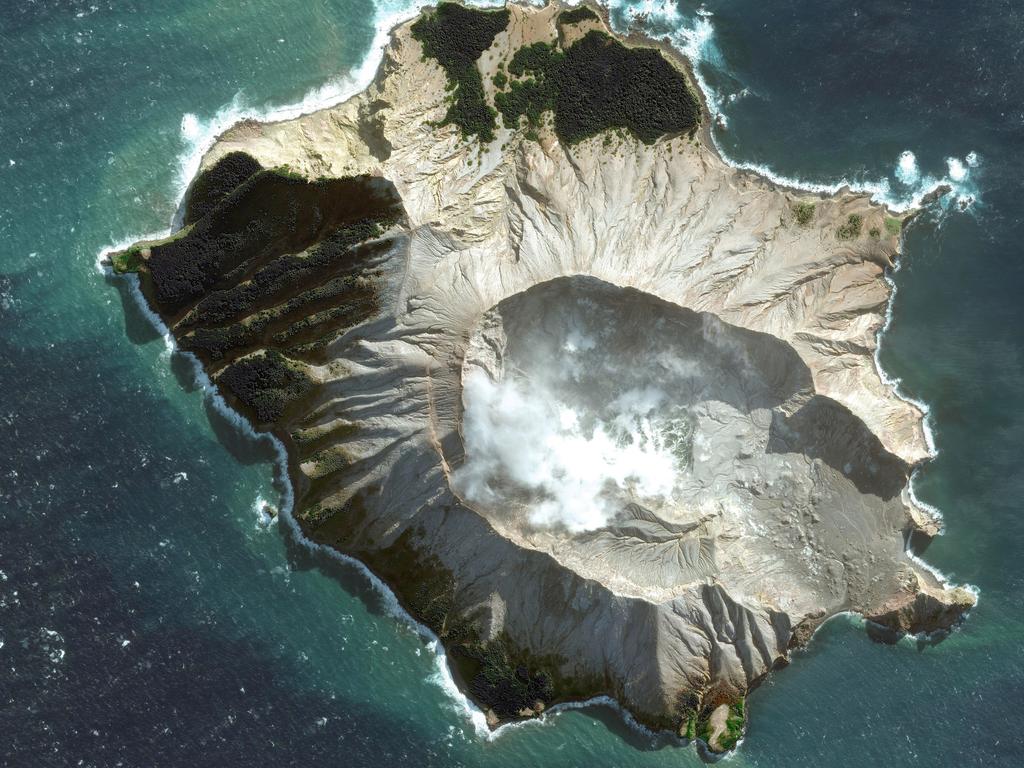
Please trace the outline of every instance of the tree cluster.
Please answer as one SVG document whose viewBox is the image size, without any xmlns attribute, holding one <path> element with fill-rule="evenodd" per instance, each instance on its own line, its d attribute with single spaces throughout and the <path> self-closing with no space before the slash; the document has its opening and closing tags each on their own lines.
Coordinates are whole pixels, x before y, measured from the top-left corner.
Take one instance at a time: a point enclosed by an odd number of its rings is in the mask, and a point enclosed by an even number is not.
<svg viewBox="0 0 1024 768">
<path fill-rule="evenodd" d="M 184 224 L 188 225 L 200 220 L 220 202 L 249 178 L 263 169 L 259 162 L 249 155 L 240 151 L 235 151 L 224 156 L 212 167 L 199 175 L 191 185 L 187 195 L 184 216 Z"/>
<path fill-rule="evenodd" d="M 289 405 L 309 393 L 313 386 L 311 380 L 299 371 L 280 354 L 274 351 L 269 351 L 264 354 L 243 359 L 227 367 L 216 381 L 247 408 L 258 424 L 270 424 L 279 419 Z"/>
<path fill-rule="evenodd" d="M 544 111 L 553 111 L 555 132 L 563 143 L 573 144 L 609 129 L 624 128 L 644 143 L 652 143 L 662 136 L 692 132 L 699 125 L 700 107 L 683 74 L 654 49 L 627 47 L 596 29 L 563 51 L 552 45 L 538 43 L 518 49 L 509 66 L 509 73 L 519 78 L 510 82 L 507 90 L 497 94 L 495 101 L 507 126 L 516 127 L 523 116 L 532 127 L 538 127 Z"/>
<path fill-rule="evenodd" d="M 442 124 L 457 124 L 465 138 L 476 134 L 483 144 L 494 139 L 495 113 L 486 101 L 482 79 L 475 64 L 484 51 L 491 46 L 496 35 L 505 29 L 509 20 L 508 10 L 484 11 L 470 9 L 455 3 L 441 3 L 435 12 L 427 14 L 412 25 L 412 36 L 422 44 L 425 55 L 436 60 L 445 71 L 452 93 L 452 101 Z"/>
</svg>

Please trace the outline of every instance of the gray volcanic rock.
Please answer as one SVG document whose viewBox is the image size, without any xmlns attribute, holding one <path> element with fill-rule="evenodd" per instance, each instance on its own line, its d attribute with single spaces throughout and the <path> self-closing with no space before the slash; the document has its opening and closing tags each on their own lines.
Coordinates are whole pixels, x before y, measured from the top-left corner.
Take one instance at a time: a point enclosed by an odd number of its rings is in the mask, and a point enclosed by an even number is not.
<svg viewBox="0 0 1024 768">
<path fill-rule="evenodd" d="M 463 686 L 497 721 L 536 715 L 552 703 L 608 693 L 646 723 L 704 738 L 712 749 L 728 749 L 742 728 L 744 695 L 830 615 L 853 610 L 902 633 L 949 628 L 975 601 L 970 591 L 942 583 L 903 550 L 910 533 L 935 534 L 939 524 L 907 494 L 908 471 L 928 456 L 919 409 L 897 397 L 875 369 L 873 354 L 890 293 L 883 274 L 897 254 L 890 213 L 851 193 L 810 201 L 725 165 L 701 135 L 668 135 L 650 144 L 613 132 L 565 146 L 551 127 L 495 127 L 495 140 L 484 145 L 447 124 L 446 74 L 403 24 L 395 30 L 376 80 L 366 91 L 336 107 L 284 123 L 241 123 L 222 136 L 204 159 L 187 228 L 166 242 L 142 244 L 112 259 L 117 269 L 140 271 L 145 293 L 186 349 L 195 351 L 233 404 L 286 442 L 296 494 L 295 518 L 309 538 L 359 557 L 390 583 L 405 606 L 440 635 Z M 509 6 L 509 23 L 476 62 L 488 104 L 496 97 L 492 77 L 526 44 L 576 41 L 582 32 L 558 28 L 559 7 Z M 604 26 L 587 18 L 583 32 Z"/>
</svg>

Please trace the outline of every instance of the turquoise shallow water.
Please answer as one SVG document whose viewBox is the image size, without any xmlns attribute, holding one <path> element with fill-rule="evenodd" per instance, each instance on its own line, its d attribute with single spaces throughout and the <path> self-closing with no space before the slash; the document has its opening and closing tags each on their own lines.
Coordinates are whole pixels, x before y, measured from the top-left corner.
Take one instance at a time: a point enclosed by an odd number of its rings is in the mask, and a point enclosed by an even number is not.
<svg viewBox="0 0 1024 768">
<path fill-rule="evenodd" d="M 635 732 L 607 707 L 567 712 L 484 741 L 443 686 L 428 642 L 397 619 L 360 570 L 309 554 L 282 530 L 258 525 L 257 500 L 278 501 L 272 449 L 249 438 L 211 406 L 185 361 L 173 355 L 132 302 L 125 282 L 106 280 L 94 265 L 102 247 L 168 226 L 195 148 L 229 115 L 336 96 L 367 57 L 381 17 L 403 9 L 352 0 L 220 2 L 38 2 L 0 9 L 0 574 L 0 765 L 417 765 L 699 765 L 695 749 Z M 957 193 L 976 197 L 966 213 L 935 207 L 907 233 L 892 326 L 883 341 L 882 362 L 907 392 L 929 403 L 939 455 L 918 477 L 918 494 L 945 511 L 948 530 L 925 554 L 942 571 L 981 588 L 981 602 L 963 627 L 939 645 L 875 645 L 852 619 L 836 619 L 788 667 L 751 696 L 749 737 L 728 763 L 742 766 L 1021 765 L 1024 758 L 1017 713 L 1024 702 L 1022 477 L 1022 368 L 1021 153 L 1020 11 L 1008 3 L 756 2 L 733 0 L 653 15 L 651 22 L 699 55 L 728 123 L 718 138 L 730 157 L 815 183 L 854 180 L 906 200 L 927 183 L 902 184 L 894 173 L 900 152 L 912 151 L 921 176 L 949 176 L 948 158 L 979 157 Z"/>
</svg>

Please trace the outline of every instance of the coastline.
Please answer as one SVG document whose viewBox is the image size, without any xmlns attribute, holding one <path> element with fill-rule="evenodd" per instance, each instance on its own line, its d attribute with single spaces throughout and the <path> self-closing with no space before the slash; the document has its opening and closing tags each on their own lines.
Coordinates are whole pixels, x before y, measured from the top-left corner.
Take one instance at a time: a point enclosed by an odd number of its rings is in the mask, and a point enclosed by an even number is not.
<svg viewBox="0 0 1024 768">
<path fill-rule="evenodd" d="M 370 87 L 379 77 L 384 51 L 401 25 L 413 19 L 425 8 L 435 6 L 438 0 L 417 0 L 406 8 L 388 13 L 375 26 L 376 30 L 368 52 L 358 67 L 309 91 L 298 101 L 286 104 L 257 106 L 245 105 L 239 93 L 205 122 L 192 113 L 186 113 L 182 120 L 182 134 L 194 133 L 193 144 L 179 156 L 178 199 L 182 200 L 189 184 L 201 168 L 204 158 L 221 136 L 240 123 L 251 120 L 264 124 L 281 123 L 339 106 Z M 783 175 L 764 165 L 737 160 L 729 156 L 718 143 L 712 126 L 717 116 L 712 107 L 711 89 L 697 71 L 698 64 L 666 36 L 654 36 L 634 27 L 619 31 L 612 22 L 610 5 L 593 0 L 533 2 L 522 0 L 526 6 L 541 7 L 552 4 L 568 9 L 586 6 L 596 12 L 604 23 L 624 43 L 657 48 L 683 69 L 701 103 L 702 113 L 709 119 L 697 129 L 705 146 L 727 165 L 777 189 L 794 193 L 824 197 L 840 195 L 845 191 L 866 197 L 870 203 L 906 219 L 918 214 L 936 197 L 958 192 L 950 179 L 919 178 L 919 182 L 931 179 L 930 185 L 916 188 L 906 202 L 899 203 L 884 199 L 890 191 L 887 184 L 874 181 L 858 182 L 843 178 L 833 181 L 814 181 Z M 474 2 L 463 0 L 468 7 L 489 10 L 505 7 L 505 0 Z M 194 127 L 185 131 L 186 123 Z"/>
<path fill-rule="evenodd" d="M 338 549 L 312 540 L 304 532 L 294 516 L 294 483 L 286 444 L 275 432 L 257 430 L 251 421 L 230 405 L 218 387 L 212 381 L 198 358 L 191 352 L 180 349 L 164 320 L 154 311 L 140 288 L 138 274 L 116 274 L 106 261 L 110 254 L 127 246 L 117 244 L 101 249 L 95 261 L 105 276 L 127 281 L 133 299 L 151 325 L 161 336 L 168 354 L 179 354 L 189 361 L 197 387 L 214 408 L 242 434 L 255 441 L 268 443 L 275 448 L 275 479 L 283 488 L 276 518 L 285 520 L 290 535 L 310 552 L 328 557 L 359 572 L 377 594 L 383 598 L 388 615 L 399 621 L 424 641 L 424 647 L 434 655 L 435 672 L 431 679 L 453 702 L 472 726 L 477 737 L 490 742 L 509 732 L 532 725 L 542 726 L 562 712 L 605 706 L 617 714 L 628 727 L 653 741 L 666 740 L 685 747 L 691 741 L 669 731 L 651 729 L 639 721 L 632 712 L 612 695 L 600 694 L 581 699 L 570 699 L 553 704 L 538 716 L 490 724 L 484 712 L 466 692 L 465 683 L 460 681 L 443 643 L 436 633 L 413 616 L 392 588 L 361 560 Z"/>
<path fill-rule="evenodd" d="M 916 497 L 914 480 L 920 470 L 938 455 L 928 404 L 903 392 L 900 387 L 900 381 L 885 370 L 880 361 L 882 338 L 891 325 L 897 286 L 892 275 L 900 270 L 904 257 L 903 244 L 905 228 L 924 212 L 928 205 L 953 191 L 946 180 L 936 180 L 932 185 L 916 194 L 913 200 L 905 206 L 891 206 L 887 201 L 875 199 L 885 190 L 879 185 L 857 185 L 843 180 L 832 183 L 807 182 L 779 175 L 767 167 L 736 161 L 726 154 L 717 140 L 714 129 L 716 116 L 712 109 L 708 85 L 696 69 L 698 64 L 672 43 L 668 36 L 658 37 L 632 27 L 620 38 L 627 45 L 656 48 L 670 61 L 682 70 L 700 103 L 702 120 L 697 132 L 701 142 L 720 161 L 742 172 L 757 183 L 796 195 L 810 195 L 820 199 L 850 193 L 863 195 L 869 204 L 900 220 L 901 228 L 898 251 L 883 277 L 890 292 L 884 310 L 884 321 L 875 334 L 875 347 L 872 355 L 878 376 L 896 397 L 918 409 L 921 413 L 920 426 L 928 455 L 911 466 L 908 493 L 910 503 L 934 523 L 936 536 L 945 534 L 942 510 Z M 581 0 L 571 5 L 561 0 L 549 0 L 564 7 L 587 7 L 596 13 L 607 28 L 614 29 L 609 6 L 593 0 Z M 908 536 L 907 551 L 917 563 L 931 572 L 942 585 L 951 585 L 951 579 L 914 553 Z"/>
<path fill-rule="evenodd" d="M 921 176 L 919 172 L 908 186 L 908 195 L 899 200 L 886 199 L 893 193 L 886 177 L 876 181 L 852 181 L 844 177 L 834 181 L 812 181 L 779 173 L 765 164 L 741 161 L 730 156 L 720 145 L 713 127 L 716 120 L 725 116 L 711 106 L 722 101 L 700 73 L 698 67 L 704 59 L 700 42 L 682 45 L 669 35 L 655 36 L 635 27 L 632 21 L 658 18 L 666 27 L 681 20 L 677 10 L 667 2 L 660 8 L 649 8 L 633 13 L 627 10 L 630 26 L 621 31 L 612 22 L 610 7 L 593 0 L 580 0 L 579 4 L 596 10 L 608 27 L 625 39 L 635 39 L 638 43 L 657 47 L 683 67 L 700 95 L 703 106 L 711 118 L 701 132 L 708 141 L 708 145 L 721 161 L 735 169 L 749 173 L 762 182 L 770 182 L 776 189 L 825 197 L 839 195 L 845 192 L 866 195 L 872 204 L 881 206 L 902 218 L 908 218 L 919 213 L 938 198 L 955 195 L 957 204 L 965 208 L 974 202 L 974 190 L 958 188 L 963 178 Z M 947 163 L 953 160 L 970 168 L 978 164 L 977 154 L 970 152 L 963 162 L 956 158 L 947 158 Z M 697 15 L 704 19 L 714 18 L 714 13 L 698 10 Z M 714 41 L 714 30 L 713 26 L 703 42 Z M 685 27 L 686 31 L 696 38 L 696 31 Z M 913 152 L 903 152 L 913 158 Z"/>
<path fill-rule="evenodd" d="M 451 675 L 449 658 L 440 640 L 429 628 L 415 620 L 401 604 L 394 591 L 361 561 L 326 545 L 314 542 L 304 535 L 294 515 L 294 483 L 286 445 L 279 435 L 257 431 L 249 421 L 231 407 L 203 369 L 198 357 L 186 352 L 194 367 L 197 380 L 216 406 L 247 435 L 266 436 L 273 441 L 286 491 L 281 508 L 293 534 L 306 546 L 314 550 L 325 549 L 330 556 L 357 567 L 386 598 L 397 616 L 435 647 L 440 668 L 448 671 L 449 679 L 441 683 L 447 692 L 450 683 L 476 730 L 481 733 L 481 721 L 488 737 L 495 736 L 505 728 L 519 725 L 526 721 L 502 723 L 497 729 L 489 730 L 482 712 L 455 683 Z M 350 93 L 331 95 L 326 101 L 308 109 L 305 98 L 298 106 L 282 107 L 271 111 L 271 119 L 244 116 L 241 121 L 252 119 L 267 123 L 282 122 L 342 104 L 360 93 L 381 76 L 383 50 L 399 27 L 419 13 L 417 8 L 395 20 L 384 37 L 384 44 L 377 46 L 382 34 L 375 35 L 371 53 L 358 71 L 365 75 L 366 62 L 374 61 L 373 74 L 366 83 L 353 83 Z M 694 91 L 700 99 L 706 122 L 700 129 L 702 137 L 706 134 L 707 148 L 726 164 L 748 174 L 767 187 L 802 194 L 831 195 L 847 191 L 864 196 L 871 205 L 890 211 L 885 203 L 875 202 L 867 190 L 857 190 L 844 183 L 833 188 L 822 185 L 804 186 L 789 186 L 753 168 L 734 163 L 724 156 L 715 141 L 707 95 L 697 84 Z M 886 375 L 878 362 L 880 341 L 891 320 L 891 309 L 895 294 L 895 284 L 886 276 L 889 286 L 889 296 L 886 306 L 885 321 L 877 333 L 874 354 L 877 373 L 896 396 L 922 410 L 922 426 L 931 451 L 935 449 L 927 427 L 927 407 L 901 394 L 895 381 Z M 180 193 L 175 219 L 178 223 L 191 181 L 202 168 L 210 150 L 223 132 L 238 124 L 239 120 L 234 120 L 214 135 L 203 134 L 201 149 L 194 149 L 181 163 L 182 170 L 194 167 L 193 176 L 185 181 Z M 602 695 L 581 701 L 569 701 L 553 705 L 543 715 L 600 704 L 610 704 L 633 725 L 649 735 L 654 733 L 636 721 L 627 709 L 610 697 Z M 137 276 L 132 282 L 132 293 L 173 351 L 179 351 L 168 328 L 150 306 L 139 287 Z M 634 43 L 670 52 L 675 62 L 689 61 L 670 44 L 637 34 Z M 692 85 L 699 82 L 690 69 L 685 69 Z M 101 252 L 98 262 L 108 257 L 115 246 Z M 921 210 L 917 209 L 904 214 L 908 218 Z M 173 223 L 167 234 L 173 234 Z"/>
</svg>

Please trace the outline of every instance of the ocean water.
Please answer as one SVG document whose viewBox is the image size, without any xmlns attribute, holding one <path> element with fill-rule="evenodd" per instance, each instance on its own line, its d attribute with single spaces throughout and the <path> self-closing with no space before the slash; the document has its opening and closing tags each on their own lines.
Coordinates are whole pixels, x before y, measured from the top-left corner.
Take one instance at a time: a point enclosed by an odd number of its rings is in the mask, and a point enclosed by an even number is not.
<svg viewBox="0 0 1024 768">
<path fill-rule="evenodd" d="M 430 641 L 394 614 L 388 599 L 359 568 L 309 551 L 282 525 L 265 523 L 259 509 L 283 501 L 273 450 L 217 409 L 187 361 L 175 353 L 135 304 L 128 282 L 108 278 L 95 265 L 104 247 L 166 229 L 203 144 L 238 115 L 287 114 L 342 98 L 371 74 L 385 21 L 414 11 L 403 0 L 266 0 L 235 4 L 206 0 L 29 0 L 0 7 L 0 766 L 381 766 L 698 766 L 696 748 L 639 732 L 607 705 L 573 709 L 486 738 L 452 691 Z M 944 180 L 955 192 L 926 211 L 906 233 L 891 323 L 878 358 L 906 395 L 926 402 L 938 456 L 916 477 L 917 494 L 943 511 L 947 530 L 924 554 L 941 571 L 980 590 L 980 603 L 964 626 L 941 643 L 874 644 L 857 621 L 842 616 L 824 626 L 807 650 L 750 697 L 748 738 L 725 762 L 737 766 L 1017 766 L 1024 763 L 1019 711 L 1024 702 L 1024 472 L 1024 259 L 1024 183 L 1024 11 L 1009 1 L 729 2 L 615 5 L 612 18 L 624 25 L 635 14 L 694 56 L 721 125 L 715 137 L 729 159 L 807 185 L 855 184 L 896 205 L 907 205 Z"/>
</svg>

